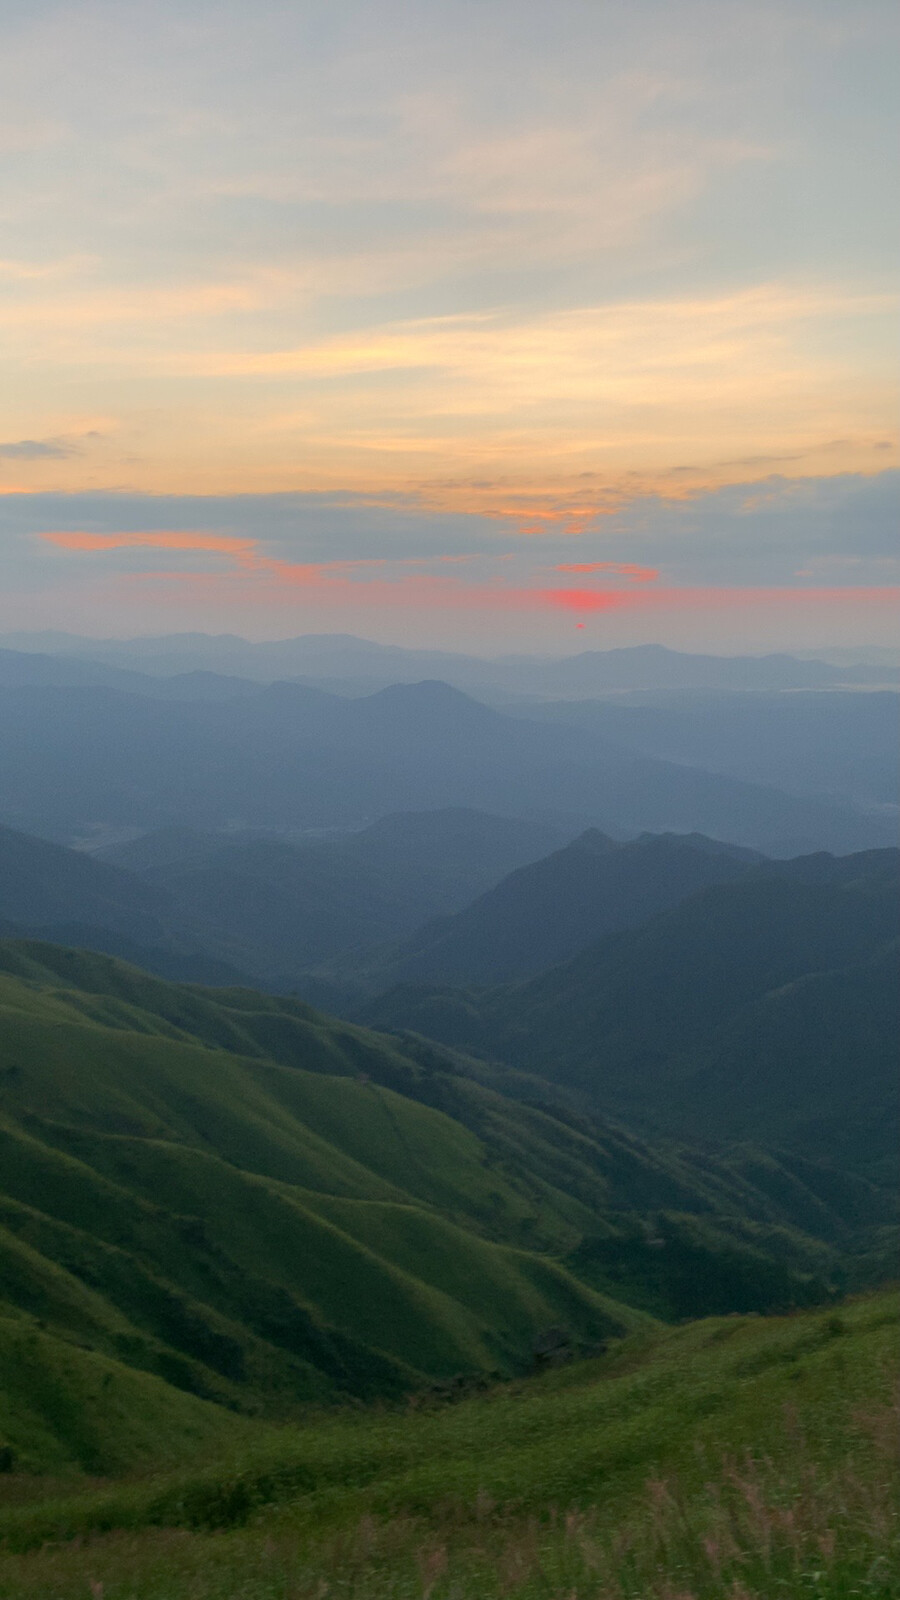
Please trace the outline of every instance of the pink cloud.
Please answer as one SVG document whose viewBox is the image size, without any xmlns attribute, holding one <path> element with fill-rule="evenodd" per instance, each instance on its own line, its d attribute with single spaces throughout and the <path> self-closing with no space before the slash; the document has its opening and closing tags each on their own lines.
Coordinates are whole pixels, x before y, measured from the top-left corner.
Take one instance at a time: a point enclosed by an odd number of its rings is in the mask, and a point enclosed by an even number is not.
<svg viewBox="0 0 900 1600">
<path fill-rule="evenodd" d="M 554 571 L 577 574 L 608 573 L 631 579 L 634 587 L 555 587 L 506 584 L 500 581 L 472 582 L 456 575 L 421 572 L 367 576 L 386 567 L 413 567 L 471 558 L 436 556 L 393 562 L 378 558 L 305 563 L 287 561 L 260 553 L 259 540 L 207 533 L 152 531 L 100 534 L 78 531 L 49 532 L 38 536 L 58 548 L 82 554 L 140 547 L 221 555 L 229 560 L 224 572 L 146 571 L 118 578 L 118 585 L 140 585 L 144 593 L 156 591 L 169 602 L 181 596 L 231 604 L 251 594 L 266 607 L 291 606 L 299 589 L 307 599 L 330 604 L 424 610 L 566 611 L 577 614 L 623 611 L 717 612 L 757 607 L 791 609 L 844 605 L 890 609 L 900 601 L 900 586 L 761 587 L 659 586 L 659 570 L 627 563 L 605 562 L 559 564 Z M 368 574 L 362 583 L 355 575 Z"/>
<path fill-rule="evenodd" d="M 555 567 L 554 571 L 584 574 L 599 572 L 608 572 L 631 578 L 634 582 L 656 582 L 659 577 L 658 569 L 640 566 L 634 564 L 609 561 L 587 563 L 560 564 Z"/>
<path fill-rule="evenodd" d="M 340 563 L 299 566 L 269 561 L 254 570 L 253 595 L 267 607 L 291 606 L 299 588 L 307 599 L 330 604 L 427 611 L 467 610 L 522 611 L 561 610 L 583 615 L 606 612 L 717 612 L 756 608 L 805 609 L 841 605 L 889 609 L 900 605 L 900 586 L 862 587 L 660 587 L 612 588 L 515 586 L 496 582 L 474 583 L 447 576 L 416 574 L 355 581 L 351 569 L 364 563 Z M 238 569 L 224 574 L 171 572 L 134 574 L 120 581 L 140 585 L 144 591 L 158 585 L 166 587 L 166 599 L 176 598 L 179 588 L 212 603 L 234 601 L 236 589 L 246 597 L 248 574 Z"/>
<path fill-rule="evenodd" d="M 588 612 L 614 610 L 700 610 L 713 611 L 754 606 L 803 608 L 811 606 L 850 603 L 857 605 L 891 608 L 900 604 L 900 586 L 803 587 L 672 586 L 639 591 L 622 589 L 545 589 L 530 592 L 540 596 L 544 604 L 576 612 Z"/>
</svg>

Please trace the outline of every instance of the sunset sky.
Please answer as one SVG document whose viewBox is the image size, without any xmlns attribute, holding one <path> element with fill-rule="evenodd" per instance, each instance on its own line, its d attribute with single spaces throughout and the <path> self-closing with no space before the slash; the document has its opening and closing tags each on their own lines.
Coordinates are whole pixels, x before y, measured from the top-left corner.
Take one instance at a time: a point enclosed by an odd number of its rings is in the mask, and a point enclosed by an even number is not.
<svg viewBox="0 0 900 1600">
<path fill-rule="evenodd" d="M 561 651 L 647 641 L 725 650 L 889 644 L 897 628 L 897 210 L 891 178 L 896 146 L 898 8 L 875 0 L 626 0 L 148 0 L 95 4 L 3 0 L 0 11 L 0 630 L 53 629 L 104 635 L 200 630 L 273 638 L 312 630 L 463 649 Z"/>
</svg>

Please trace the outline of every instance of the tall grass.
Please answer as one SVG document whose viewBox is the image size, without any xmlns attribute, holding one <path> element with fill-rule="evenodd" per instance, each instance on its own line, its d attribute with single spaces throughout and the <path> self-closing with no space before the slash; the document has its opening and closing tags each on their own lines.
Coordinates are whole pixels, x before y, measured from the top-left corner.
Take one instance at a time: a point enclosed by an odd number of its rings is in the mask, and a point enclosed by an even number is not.
<svg viewBox="0 0 900 1600">
<path fill-rule="evenodd" d="M 0 1514 L 0 1531 L 22 1547 L 0 1561 L 0 1600 L 427 1600 L 829 1600 L 900 1600 L 900 1400 L 895 1381 L 895 1305 L 881 1295 L 841 1312 L 776 1319 L 727 1319 L 631 1341 L 616 1355 L 427 1413 L 361 1412 L 356 1418 L 316 1419 L 306 1431 L 287 1430 L 259 1456 L 192 1468 L 173 1478 L 95 1488 L 67 1502 L 57 1495 Z"/>
<path fill-rule="evenodd" d="M 786 1473 L 768 1459 L 750 1454 L 709 1463 L 701 1492 L 686 1491 L 676 1478 L 647 1478 L 625 1514 L 610 1522 L 601 1504 L 524 1513 L 498 1505 L 484 1492 L 467 1504 L 447 1502 L 426 1516 L 361 1517 L 318 1538 L 300 1534 L 285 1517 L 236 1532 L 196 1534 L 170 1529 L 115 1534 L 8 1560 L 0 1584 L 2 1597 L 40 1596 L 42 1600 L 239 1600 L 516 1600 L 773 1600 L 776 1595 L 846 1600 L 853 1596 L 892 1600 L 900 1594 L 896 1440 L 900 1419 L 896 1405 L 871 1408 L 857 1422 L 860 1450 L 824 1478 L 799 1432 L 793 1469 Z"/>
</svg>

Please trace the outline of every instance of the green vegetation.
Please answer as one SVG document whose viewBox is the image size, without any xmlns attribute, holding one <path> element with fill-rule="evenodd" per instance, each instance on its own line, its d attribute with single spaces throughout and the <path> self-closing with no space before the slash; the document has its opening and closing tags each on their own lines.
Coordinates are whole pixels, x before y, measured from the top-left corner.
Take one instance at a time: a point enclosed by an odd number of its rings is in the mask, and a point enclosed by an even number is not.
<svg viewBox="0 0 900 1600">
<path fill-rule="evenodd" d="M 733 1317 L 632 1334 L 605 1355 L 447 1403 L 311 1415 L 304 1424 L 275 1429 L 230 1418 L 236 1436 L 214 1459 L 106 1485 L 0 1478 L 1 1600 L 236 1600 L 451 1600 L 755 1600 L 797 1595 L 813 1600 L 895 1600 L 900 1593 L 896 1452 L 897 1296 L 883 1293 L 840 1308 L 775 1319 Z"/>
<path fill-rule="evenodd" d="M 285 1418 L 312 1404 L 402 1396 L 460 1376 L 494 1379 L 530 1371 L 540 1338 L 555 1327 L 582 1353 L 662 1318 L 812 1305 L 879 1276 L 884 1248 L 881 1191 L 823 1168 L 748 1148 L 723 1159 L 641 1141 L 622 1128 L 533 1102 L 547 1087 L 516 1073 L 458 1060 L 419 1041 L 400 1042 L 324 1018 L 302 1003 L 241 990 L 204 990 L 170 984 L 102 955 L 10 941 L 0 946 L 0 1311 L 8 1320 L 6 1446 L 30 1469 L 109 1471 L 151 1460 L 157 1436 L 168 1450 L 217 1430 L 222 1407 L 257 1418 Z M 136 1420 L 134 1429 L 101 1427 L 94 1398 L 101 1383 Z"/>
<path fill-rule="evenodd" d="M 9 1314 L 0 1319 L 0 1459 L 23 1475 L 38 1471 L 70 1477 L 76 1466 L 85 1472 L 110 1474 L 136 1468 L 150 1461 L 159 1466 L 173 1466 L 194 1453 L 232 1447 L 237 1439 L 251 1436 L 252 1424 L 221 1407 L 187 1394 L 156 1376 L 136 1370 L 71 1340 L 45 1332 L 34 1317 Z"/>
<path fill-rule="evenodd" d="M 404 1393 L 443 1376 L 528 1369 L 535 1336 L 559 1322 L 585 1347 L 640 1324 L 641 1314 L 575 1280 L 560 1260 L 593 1220 L 594 1209 L 526 1167 L 518 1179 L 464 1123 L 376 1081 L 378 1077 L 425 1075 L 374 1035 L 327 1023 L 303 1006 L 246 993 L 213 994 L 173 987 L 103 957 L 39 946 L 5 945 L 2 981 L 0 1251 L 6 1304 L 46 1324 L 46 1331 L 201 1398 L 250 1411 L 275 1413 L 340 1396 Z M 80 1453 L 65 1429 L 45 1456 L 26 1418 L 8 1442 L 36 1465 L 50 1465 L 70 1450 L 71 1465 L 103 1467 L 99 1443 Z M 563 1161 L 552 1147 L 555 1123 L 533 1112 L 536 1127 L 546 1124 L 544 1164 Z M 499 1098 L 471 1085 L 489 1113 Z"/>
<path fill-rule="evenodd" d="M 774 1592 L 837 1600 L 854 1593 L 894 1600 L 887 1405 L 897 1307 L 887 1293 L 836 1308 L 842 1287 L 883 1274 L 888 1214 L 884 1190 L 861 1177 L 749 1144 L 720 1155 L 647 1140 L 578 1110 L 539 1078 L 326 1018 L 295 999 L 171 984 L 101 954 L 8 940 L 0 957 L 0 1600 L 331 1600 L 572 1600 L 767 1600 Z"/>
</svg>

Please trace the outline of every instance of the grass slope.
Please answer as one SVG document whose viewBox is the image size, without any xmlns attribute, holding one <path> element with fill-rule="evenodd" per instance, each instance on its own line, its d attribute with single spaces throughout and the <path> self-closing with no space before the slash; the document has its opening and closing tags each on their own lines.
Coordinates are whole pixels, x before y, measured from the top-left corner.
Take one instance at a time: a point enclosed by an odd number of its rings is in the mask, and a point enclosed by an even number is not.
<svg viewBox="0 0 900 1600">
<path fill-rule="evenodd" d="M 878 1190 L 756 1150 L 726 1160 L 646 1143 L 620 1128 L 528 1102 L 543 1086 L 511 1072 L 455 1061 L 418 1040 L 397 1041 L 322 1017 L 301 1003 L 241 990 L 212 991 L 173 985 L 100 955 L 36 944 L 0 943 L 0 1267 L 6 1311 L 34 1317 L 48 1335 L 203 1400 L 263 1416 L 341 1397 L 395 1396 L 455 1375 L 527 1370 L 537 1337 L 557 1325 L 582 1349 L 656 1317 L 809 1304 L 841 1286 L 842 1259 L 877 1250 Z M 37 1464 L 69 1459 L 63 1432 Z"/>
<path fill-rule="evenodd" d="M 150 1462 L 157 1468 L 178 1466 L 186 1457 L 233 1448 L 237 1439 L 255 1439 L 259 1430 L 233 1413 L 175 1388 L 164 1380 L 48 1333 L 30 1317 L 7 1315 L 0 1317 L 0 1368 L 4 1377 L 0 1393 L 0 1447 L 9 1466 L 24 1474 L 40 1470 L 62 1477 L 85 1473 L 107 1475 L 146 1467 Z"/>
<path fill-rule="evenodd" d="M 49 1482 L 40 1494 L 10 1477 L 0 1512 L 0 1597 L 70 1600 L 89 1594 L 108 1600 L 306 1600 L 339 1594 L 361 1600 L 496 1600 L 565 1600 L 577 1596 L 623 1600 L 767 1600 L 780 1593 L 817 1600 L 895 1600 L 900 1593 L 895 1416 L 892 1379 L 897 1353 L 897 1295 L 884 1293 L 840 1309 L 779 1319 L 731 1318 L 636 1334 L 605 1356 L 446 1406 L 337 1415 L 235 1441 L 214 1461 L 73 1494 Z"/>
<path fill-rule="evenodd" d="M 558 1259 L 591 1221 L 591 1209 L 530 1173 L 517 1182 L 495 1166 L 482 1140 L 459 1121 L 375 1081 L 364 1069 L 392 1056 L 390 1045 L 351 1028 L 336 1032 L 303 1008 L 263 1011 L 260 1022 L 283 1023 L 292 1040 L 292 1064 L 272 1060 L 254 1038 L 255 1012 L 161 983 L 99 956 L 43 951 L 85 985 L 65 987 L 41 962 L 42 946 L 7 946 L 6 962 L 20 971 L 0 979 L 0 1229 L 10 1303 L 46 1321 L 50 1329 L 207 1399 L 268 1411 L 339 1394 L 397 1393 L 460 1371 L 515 1370 L 528 1362 L 535 1335 L 559 1321 L 587 1344 L 635 1325 L 641 1316 L 575 1280 Z M 223 1037 L 254 1052 L 240 1055 L 222 1047 Z M 265 1005 L 264 997 L 244 996 L 245 1006 Z"/>
</svg>

